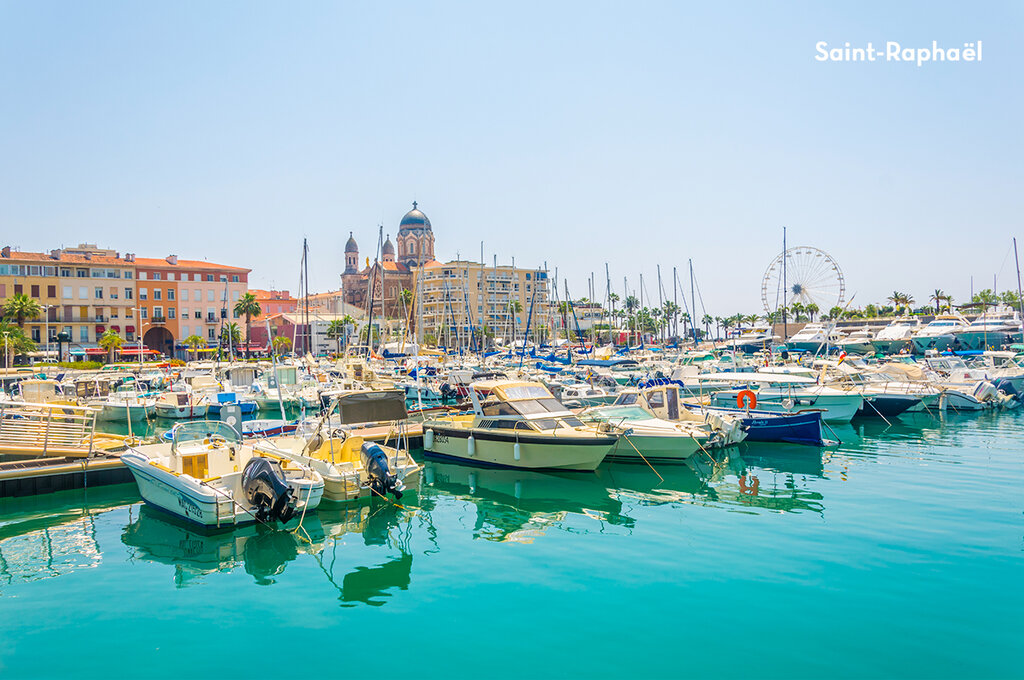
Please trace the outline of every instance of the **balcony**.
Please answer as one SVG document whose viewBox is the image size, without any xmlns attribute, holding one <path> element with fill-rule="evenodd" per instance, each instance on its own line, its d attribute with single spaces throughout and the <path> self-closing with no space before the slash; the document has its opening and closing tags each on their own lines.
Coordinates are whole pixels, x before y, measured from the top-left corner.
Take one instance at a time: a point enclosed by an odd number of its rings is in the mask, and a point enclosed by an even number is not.
<svg viewBox="0 0 1024 680">
<path fill-rule="evenodd" d="M 167 321 L 166 317 L 162 316 L 154 316 L 150 319 L 150 323 L 155 324 L 163 324 Z"/>
</svg>

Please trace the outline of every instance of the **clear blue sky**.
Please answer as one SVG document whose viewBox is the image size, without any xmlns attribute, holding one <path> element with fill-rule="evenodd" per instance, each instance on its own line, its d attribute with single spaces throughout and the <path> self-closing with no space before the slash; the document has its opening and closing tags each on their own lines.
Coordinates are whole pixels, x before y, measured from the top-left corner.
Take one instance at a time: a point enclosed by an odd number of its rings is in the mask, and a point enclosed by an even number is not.
<svg viewBox="0 0 1024 680">
<path fill-rule="evenodd" d="M 586 277 L 610 264 L 614 285 L 693 260 L 705 303 L 713 315 L 760 311 L 760 281 L 788 226 L 791 243 L 819 246 L 840 261 L 857 305 L 882 299 L 896 288 L 923 300 L 937 286 L 961 300 L 999 274 L 1001 289 L 1014 279 L 1011 237 L 1024 236 L 1021 115 L 1024 68 L 1024 6 L 1020 3 L 780 3 L 586 2 L 448 3 L 66 2 L 0 2 L 0 219 L 4 243 L 35 251 L 85 241 L 152 256 L 172 254 L 253 267 L 252 285 L 296 289 L 302 236 L 310 240 L 312 288 L 337 287 L 345 240 L 352 229 L 366 255 L 381 221 L 390 234 L 415 198 L 434 223 L 439 259 L 497 253 L 500 260 L 559 269 L 577 298 L 586 294 Z M 914 46 L 984 41 L 984 62 L 971 64 L 822 64 L 813 59 L 817 40 L 858 45 L 895 40 Z"/>
</svg>

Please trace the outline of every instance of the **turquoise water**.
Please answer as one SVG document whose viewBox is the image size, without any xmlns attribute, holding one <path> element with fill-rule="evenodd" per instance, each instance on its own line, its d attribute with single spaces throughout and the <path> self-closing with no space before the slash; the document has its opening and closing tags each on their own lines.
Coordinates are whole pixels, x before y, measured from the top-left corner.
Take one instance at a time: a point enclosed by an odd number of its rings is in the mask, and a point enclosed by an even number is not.
<svg viewBox="0 0 1024 680">
<path fill-rule="evenodd" d="M 596 474 L 554 475 L 486 470 L 428 462 L 419 492 L 403 499 L 404 508 L 379 503 L 317 513 L 303 523 L 312 543 L 283 532 L 239 531 L 207 536 L 179 526 L 142 506 L 132 485 L 0 501 L 0 677 L 178 677 L 182 676 L 419 677 L 1023 677 L 1020 653 L 1024 648 L 1024 412 L 945 417 L 905 416 L 890 429 L 874 422 L 836 430 L 843 443 L 837 450 L 771 445 L 743 445 L 718 462 L 684 467 L 658 466 L 663 482 L 645 465 L 607 465 Z"/>
</svg>

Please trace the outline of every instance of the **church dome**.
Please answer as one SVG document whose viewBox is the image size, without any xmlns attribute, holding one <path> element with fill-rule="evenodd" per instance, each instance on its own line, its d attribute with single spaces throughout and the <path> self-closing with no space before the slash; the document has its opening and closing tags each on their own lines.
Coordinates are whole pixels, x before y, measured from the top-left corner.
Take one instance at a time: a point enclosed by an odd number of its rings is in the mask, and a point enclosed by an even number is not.
<svg viewBox="0 0 1024 680">
<path fill-rule="evenodd" d="M 383 246 L 383 254 L 389 254 L 394 255 L 395 251 L 395 248 L 390 239 L 389 234 Z"/>
<path fill-rule="evenodd" d="M 358 253 L 358 247 L 353 235 L 350 231 L 350 236 L 346 244 L 345 249 L 345 253 Z"/>
<path fill-rule="evenodd" d="M 419 229 L 431 230 L 431 224 L 426 215 L 418 209 L 418 203 L 414 201 L 412 210 L 405 214 L 400 223 L 400 231 Z"/>
</svg>

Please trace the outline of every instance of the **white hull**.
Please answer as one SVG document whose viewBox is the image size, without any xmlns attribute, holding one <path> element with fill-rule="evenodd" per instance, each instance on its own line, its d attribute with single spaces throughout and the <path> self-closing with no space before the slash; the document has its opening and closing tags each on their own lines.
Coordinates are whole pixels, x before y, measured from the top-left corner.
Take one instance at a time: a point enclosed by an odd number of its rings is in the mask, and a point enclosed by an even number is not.
<svg viewBox="0 0 1024 680">
<path fill-rule="evenodd" d="M 795 413 L 810 410 L 822 410 L 822 420 L 830 422 L 849 422 L 857 413 L 863 402 L 863 398 L 860 394 L 832 393 L 821 394 L 812 392 L 793 394 L 786 391 L 771 391 L 759 390 L 757 394 L 756 409 L 775 412 Z M 731 391 L 714 394 L 711 405 L 729 408 L 735 406 L 737 393 Z"/>
<path fill-rule="evenodd" d="M 98 419 L 110 422 L 127 422 L 129 418 L 133 421 L 138 421 L 145 420 L 153 416 L 155 412 L 155 406 L 151 404 L 114 405 L 107 403 L 103 403 Z"/>
<path fill-rule="evenodd" d="M 158 404 L 155 408 L 155 414 L 159 417 L 169 419 L 180 419 L 203 418 L 208 414 L 209 408 L 208 404 L 180 407 L 175 407 Z"/>
<path fill-rule="evenodd" d="M 611 437 L 567 437 L 559 438 L 551 436 L 532 437 L 520 434 L 517 455 L 516 436 L 511 432 L 507 435 L 496 435 L 492 432 L 446 427 L 440 424 L 428 423 L 424 425 L 425 432 L 424 447 L 426 452 L 443 457 L 455 459 L 478 465 L 528 469 L 573 470 L 595 470 L 604 459 L 617 441 Z"/>
</svg>

